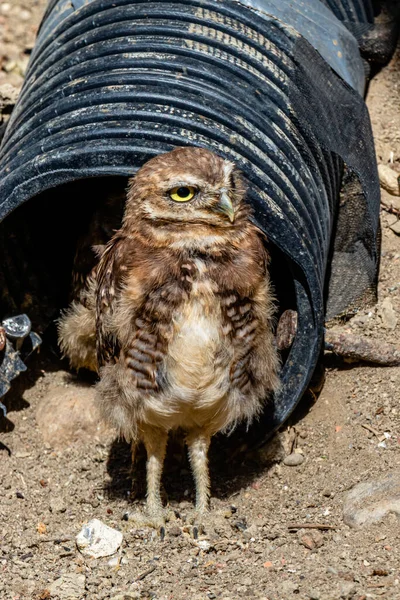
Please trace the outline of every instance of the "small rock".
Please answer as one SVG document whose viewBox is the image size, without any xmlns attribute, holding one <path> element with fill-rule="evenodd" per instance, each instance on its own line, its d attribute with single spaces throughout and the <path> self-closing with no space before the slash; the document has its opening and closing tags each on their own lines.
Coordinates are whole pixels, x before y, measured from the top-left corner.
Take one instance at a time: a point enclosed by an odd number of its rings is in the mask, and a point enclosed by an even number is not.
<svg viewBox="0 0 400 600">
<path fill-rule="evenodd" d="M 354 596 L 356 592 L 356 587 L 354 583 L 346 581 L 344 581 L 341 585 L 340 594 L 340 598 L 347 600 L 354 597 Z"/>
<path fill-rule="evenodd" d="M 14 454 L 15 458 L 27 458 L 31 457 L 31 453 L 26 451 L 16 451 Z"/>
<path fill-rule="evenodd" d="M 17 62 L 14 60 L 9 60 L 2 66 L 3 70 L 7 73 L 9 73 L 13 71 L 17 68 Z"/>
<path fill-rule="evenodd" d="M 50 443 L 53 448 L 63 448 L 79 442 L 87 444 L 91 439 L 104 435 L 107 431 L 106 426 L 101 422 L 94 396 L 94 387 L 74 384 L 67 385 L 58 383 L 41 399 L 36 415 L 37 423 L 45 442 Z"/>
<path fill-rule="evenodd" d="M 66 505 L 64 501 L 61 497 L 57 496 L 50 498 L 49 507 L 51 512 L 54 513 L 62 513 L 66 511 Z"/>
<path fill-rule="evenodd" d="M 266 539 L 270 540 L 274 540 L 280 537 L 281 533 L 277 526 L 273 526 L 265 535 Z"/>
<path fill-rule="evenodd" d="M 182 535 L 182 533 L 181 529 L 178 525 L 174 525 L 170 527 L 168 531 L 169 535 L 173 537 L 178 537 Z"/>
<path fill-rule="evenodd" d="M 46 525 L 42 522 L 39 522 L 37 526 L 37 531 L 40 535 L 44 535 L 47 531 Z"/>
<path fill-rule="evenodd" d="M 396 196 L 400 196 L 399 178 L 399 174 L 388 165 L 380 164 L 378 167 L 378 171 L 380 183 L 381 187 L 382 187 L 391 194 Z"/>
<path fill-rule="evenodd" d="M 301 454 L 295 452 L 285 457 L 283 461 L 284 465 L 289 466 L 297 466 L 301 465 L 304 461 L 304 456 Z"/>
<path fill-rule="evenodd" d="M 211 543 L 206 540 L 200 540 L 196 542 L 196 544 L 202 551 L 207 552 L 211 549 Z"/>
<path fill-rule="evenodd" d="M 244 520 L 238 519 L 240 520 L 235 521 L 233 525 L 233 527 L 239 531 L 244 532 L 247 528 L 247 524 L 245 520 Z"/>
<path fill-rule="evenodd" d="M 85 596 L 85 575 L 72 573 L 63 575 L 52 583 L 48 588 L 51 596 L 57 597 L 61 600 L 79 600 Z"/>
<path fill-rule="evenodd" d="M 112 568 L 116 568 L 119 567 L 120 563 L 120 557 L 118 556 L 113 556 L 112 558 L 108 560 L 107 565 Z"/>
<path fill-rule="evenodd" d="M 254 524 L 253 524 L 248 527 L 247 527 L 243 533 L 244 536 L 249 539 L 254 538 L 256 538 L 258 535 L 258 527 Z"/>
<path fill-rule="evenodd" d="M 21 10 L 19 13 L 19 18 L 23 21 L 29 21 L 31 18 L 31 12 L 28 10 Z"/>
<path fill-rule="evenodd" d="M 360 527 L 381 521 L 386 516 L 390 513 L 394 513 L 400 516 L 400 471 L 394 471 L 379 479 L 357 484 L 348 493 L 344 501 L 343 516 L 344 522 L 351 527 Z"/>
<path fill-rule="evenodd" d="M 394 232 L 396 235 L 400 235 L 400 220 L 396 220 L 396 222 L 389 226 L 390 230 Z"/>
<path fill-rule="evenodd" d="M 380 308 L 379 313 L 381 317 L 384 327 L 388 329 L 395 329 L 397 324 L 398 320 L 391 301 L 389 297 L 388 297 L 383 300 Z"/>
<path fill-rule="evenodd" d="M 352 317 L 350 321 L 351 322 L 349 322 L 352 327 L 354 326 L 358 326 L 359 328 L 363 329 L 370 319 L 371 317 L 367 314 L 363 313 L 359 313 Z"/>
<path fill-rule="evenodd" d="M 285 599 L 287 598 L 291 598 L 293 593 L 294 594 L 298 593 L 298 591 L 299 587 L 297 583 L 290 581 L 283 581 L 281 580 L 279 584 L 279 591 Z"/>
<path fill-rule="evenodd" d="M 320 600 L 321 596 L 320 596 L 319 592 L 312 590 L 308 593 L 308 598 L 311 600 Z"/>
<path fill-rule="evenodd" d="M 110 556 L 116 552 L 122 543 L 123 536 L 121 532 L 106 525 L 97 519 L 92 519 L 82 529 L 76 537 L 76 543 L 78 548 L 82 554 L 95 558 Z"/>
<path fill-rule="evenodd" d="M 310 534 L 303 534 L 300 536 L 300 540 L 299 540 L 302 545 L 311 550 L 315 548 L 315 545 L 313 540 Z"/>
<path fill-rule="evenodd" d="M 300 531 L 298 537 L 299 537 L 299 541 L 302 545 L 311 550 L 321 547 L 324 543 L 324 539 L 322 534 L 318 531 L 310 531 L 304 534 L 304 531 Z"/>
</svg>

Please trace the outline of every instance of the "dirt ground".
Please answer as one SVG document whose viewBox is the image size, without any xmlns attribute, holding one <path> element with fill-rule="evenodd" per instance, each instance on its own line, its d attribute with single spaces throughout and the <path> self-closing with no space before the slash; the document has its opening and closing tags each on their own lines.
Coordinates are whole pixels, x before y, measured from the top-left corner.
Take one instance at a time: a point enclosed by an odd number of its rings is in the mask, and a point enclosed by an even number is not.
<svg viewBox="0 0 400 600">
<path fill-rule="evenodd" d="M 266 600 L 310 599 L 315 600 L 400 598 L 400 563 L 399 522 L 395 506 L 379 523 L 353 528 L 344 523 L 343 510 L 348 491 L 356 484 L 390 475 L 397 484 L 397 512 L 400 513 L 400 369 L 350 364 L 326 354 L 326 383 L 316 403 L 307 397 L 270 449 L 254 454 L 239 452 L 220 440 L 211 452 L 212 512 L 201 544 L 190 537 L 186 521 L 193 503 L 193 487 L 187 463 L 182 461 L 179 448 L 170 452 L 165 481 L 165 494 L 173 513 L 164 542 L 152 531 L 134 528 L 123 516 L 132 506 L 129 448 L 94 421 L 79 429 L 76 413 L 91 404 L 91 386 L 82 384 L 45 348 L 7 397 L 8 418 L 0 421 L 0 599 L 104 599 L 153 598 L 161 600 L 262 598 Z M 398 217 L 382 211 L 383 242 L 378 305 L 350 320 L 345 329 L 379 340 L 398 343 L 400 306 L 400 239 L 390 228 Z M 0 82 L 20 86 L 46 0 L 12 0 L 0 3 Z M 400 48 L 393 60 L 371 81 L 368 97 L 379 161 L 400 171 Z M 75 538 L 83 524 L 94 517 L 123 533 L 123 545 L 115 558 L 87 559 L 76 549 Z M 59 411 L 57 398 L 71 394 L 70 411 L 58 415 L 59 431 L 51 428 L 50 406 Z M 305 460 L 298 466 L 286 466 L 282 460 L 294 445 Z M 309 525 L 321 524 L 329 528 L 309 529 Z M 396 201 L 385 193 L 384 202 Z"/>
</svg>

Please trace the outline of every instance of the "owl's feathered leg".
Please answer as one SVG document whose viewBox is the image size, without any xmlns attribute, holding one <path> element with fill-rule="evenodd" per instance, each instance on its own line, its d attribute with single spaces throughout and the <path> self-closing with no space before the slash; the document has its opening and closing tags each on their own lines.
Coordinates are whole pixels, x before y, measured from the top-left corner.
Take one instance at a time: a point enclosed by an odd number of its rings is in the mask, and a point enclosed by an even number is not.
<svg viewBox="0 0 400 600">
<path fill-rule="evenodd" d="M 195 483 L 196 491 L 196 514 L 194 520 L 194 525 L 193 532 L 195 539 L 198 535 L 198 531 L 201 530 L 204 516 L 208 511 L 210 488 L 210 481 L 208 465 L 208 453 L 211 437 L 205 430 L 195 430 L 188 433 L 186 437 L 186 441 L 188 446 L 189 458 Z"/>
<path fill-rule="evenodd" d="M 131 442 L 131 468 L 130 472 L 131 478 L 131 488 L 132 498 L 136 497 L 138 492 L 137 488 L 136 465 L 137 452 L 139 444 L 139 442 L 136 438 L 135 440 Z"/>
<path fill-rule="evenodd" d="M 161 479 L 167 444 L 168 434 L 166 431 L 149 427 L 143 430 L 142 437 L 147 453 L 147 510 L 149 515 L 154 515 L 155 519 L 161 516 L 164 524 L 163 509 L 160 489 L 161 483 Z"/>
<path fill-rule="evenodd" d="M 165 511 L 162 504 L 160 488 L 161 486 L 161 479 L 168 438 L 168 433 L 161 429 L 150 427 L 141 427 L 140 436 L 145 446 L 147 454 L 147 497 L 145 514 L 133 514 L 129 515 L 129 520 L 132 520 L 139 525 L 152 527 L 159 530 L 162 536 L 164 535 L 165 517 Z M 132 443 L 132 453 L 133 459 L 136 448 Z"/>
</svg>

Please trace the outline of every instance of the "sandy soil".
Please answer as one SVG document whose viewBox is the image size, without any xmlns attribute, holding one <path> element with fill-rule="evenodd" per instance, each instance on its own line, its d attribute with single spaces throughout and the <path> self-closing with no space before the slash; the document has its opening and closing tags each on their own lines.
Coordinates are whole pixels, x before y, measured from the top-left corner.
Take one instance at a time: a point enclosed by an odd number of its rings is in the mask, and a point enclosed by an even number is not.
<svg viewBox="0 0 400 600">
<path fill-rule="evenodd" d="M 195 542 L 188 533 L 187 521 L 192 507 L 193 487 L 188 467 L 178 447 L 170 452 L 165 481 L 165 495 L 174 514 L 163 542 L 152 531 L 136 529 L 122 517 L 132 506 L 129 448 L 95 423 L 86 424 L 86 431 L 77 426 L 77 412 L 90 404 L 93 396 L 89 385 L 77 387 L 76 379 L 51 355 L 44 351 L 31 363 L 28 375 L 20 378 L 7 400 L 9 417 L 0 424 L 0 598 L 14 600 L 60 598 L 108 599 L 147 598 L 185 600 L 260 598 L 265 600 L 312 599 L 316 600 L 400 598 L 400 565 L 399 522 L 396 514 L 388 514 L 380 523 L 353 530 L 343 522 L 343 507 L 348 490 L 359 482 L 376 479 L 388 473 L 400 479 L 399 369 L 348 364 L 329 355 L 325 356 L 326 383 L 316 403 L 307 398 L 275 443 L 272 451 L 247 455 L 219 442 L 211 453 L 212 489 L 212 512 L 203 545 Z M 383 243 L 378 306 L 355 317 L 345 326 L 354 332 L 395 343 L 399 336 L 400 292 L 400 238 L 389 228 L 398 217 L 382 212 Z M 46 0 L 11 0 L 0 3 L 0 82 L 20 86 L 36 31 Z M 391 62 L 371 81 L 368 96 L 379 162 L 393 161 L 393 167 L 400 171 L 400 49 Z M 75 537 L 84 523 L 95 517 L 123 532 L 124 541 L 117 559 L 87 559 L 75 547 Z M 64 413 L 64 430 L 54 432 L 43 414 L 43 405 L 57 407 L 57 395 L 71 393 L 70 412 Z M 286 466 L 281 460 L 294 444 L 305 460 L 297 467 Z M 329 529 L 306 529 L 305 524 L 325 524 Z"/>
</svg>

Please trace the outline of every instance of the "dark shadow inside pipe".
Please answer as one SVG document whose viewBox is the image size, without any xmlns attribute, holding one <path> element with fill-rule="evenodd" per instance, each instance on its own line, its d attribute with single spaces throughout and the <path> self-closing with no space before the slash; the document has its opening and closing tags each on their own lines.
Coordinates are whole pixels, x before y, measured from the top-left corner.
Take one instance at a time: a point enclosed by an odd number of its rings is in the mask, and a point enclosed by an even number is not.
<svg viewBox="0 0 400 600">
<path fill-rule="evenodd" d="M 59 310 L 67 306 L 69 301 L 72 268 L 78 240 L 87 232 L 93 213 L 98 206 L 104 203 L 112 191 L 118 190 L 123 192 L 127 179 L 106 177 L 77 181 L 48 190 L 15 209 L 0 225 L 0 249 L 2 260 L 0 271 L 0 313 L 3 317 L 25 311 L 31 319 L 35 330 L 42 334 L 58 315 Z"/>
</svg>

